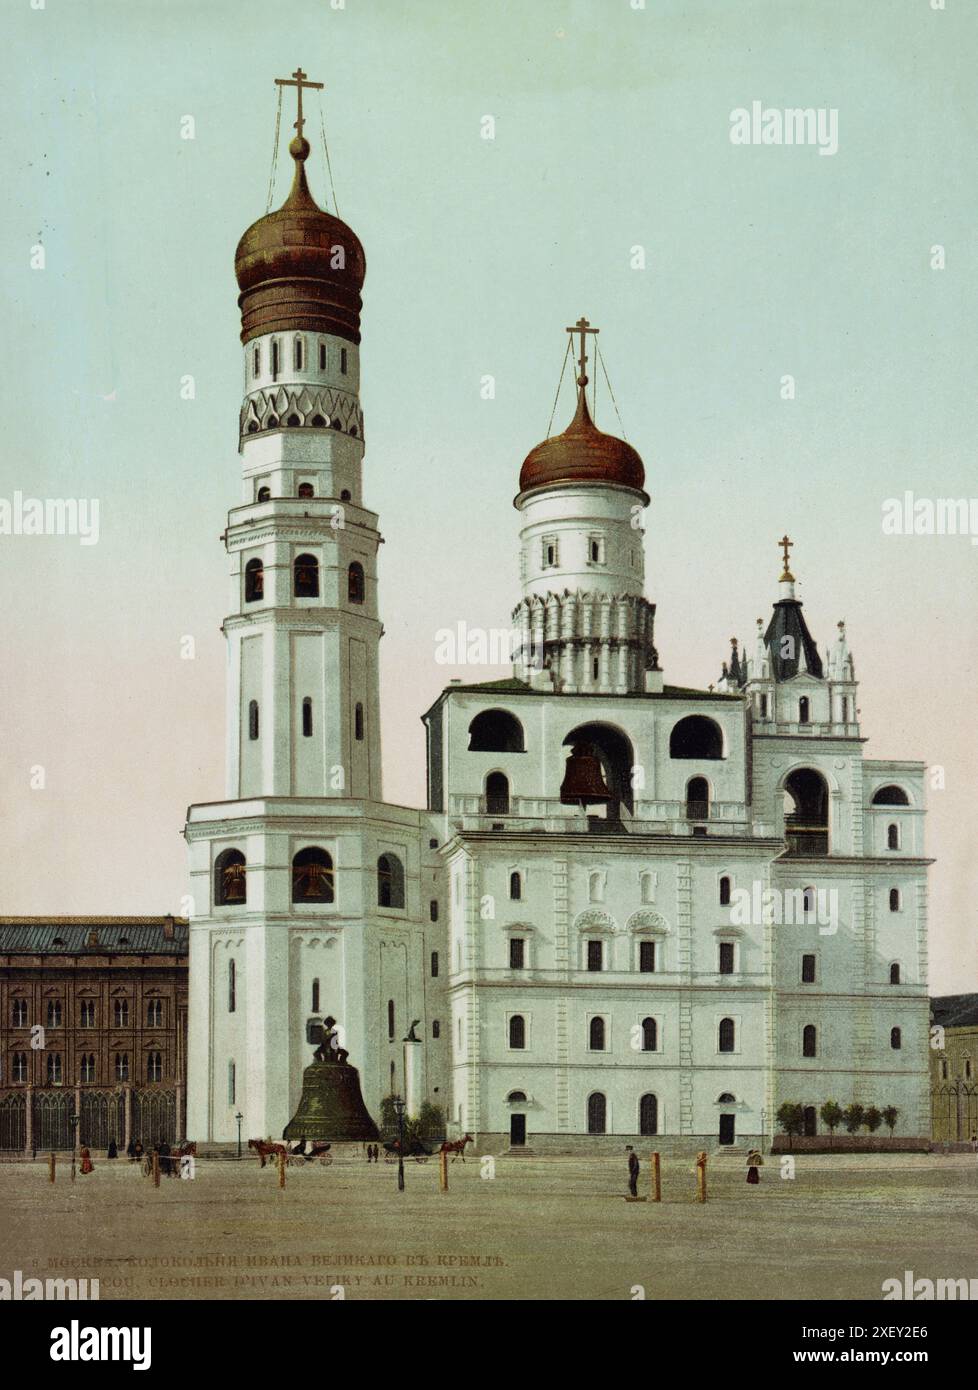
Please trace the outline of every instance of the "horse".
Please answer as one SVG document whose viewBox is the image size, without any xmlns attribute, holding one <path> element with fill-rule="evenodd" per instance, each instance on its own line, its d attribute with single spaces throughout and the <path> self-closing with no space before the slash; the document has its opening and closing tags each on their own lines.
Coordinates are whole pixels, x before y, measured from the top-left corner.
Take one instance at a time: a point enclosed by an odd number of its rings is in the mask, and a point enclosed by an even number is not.
<svg viewBox="0 0 978 1390">
<path fill-rule="evenodd" d="M 256 1151 L 260 1159 L 260 1167 L 265 1168 L 267 1158 L 276 1157 L 280 1153 L 287 1154 L 286 1144 L 260 1139 L 249 1139 L 247 1147 Z"/>
<path fill-rule="evenodd" d="M 462 1139 L 453 1141 L 444 1141 L 440 1147 L 439 1152 L 453 1155 L 452 1162 L 454 1162 L 456 1157 L 460 1157 L 465 1163 L 464 1154 L 467 1143 L 475 1141 L 470 1134 L 466 1133 Z"/>
</svg>

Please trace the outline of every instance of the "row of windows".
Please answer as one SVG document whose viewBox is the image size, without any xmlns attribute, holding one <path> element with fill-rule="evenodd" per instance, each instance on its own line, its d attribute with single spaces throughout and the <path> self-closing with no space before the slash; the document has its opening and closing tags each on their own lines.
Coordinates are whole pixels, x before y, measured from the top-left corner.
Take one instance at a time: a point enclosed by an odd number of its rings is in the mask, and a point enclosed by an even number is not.
<svg viewBox="0 0 978 1390">
<path fill-rule="evenodd" d="M 314 485 L 308 481 L 299 483 L 296 494 L 299 499 L 310 499 L 315 496 Z M 271 488 L 267 485 L 260 485 L 257 490 L 256 499 L 257 503 L 264 503 L 272 500 Z M 340 492 L 340 501 L 345 502 L 351 500 L 351 493 L 347 488 Z M 319 417 L 314 417 L 314 424 L 318 420 L 319 424 L 326 423 Z"/>
<path fill-rule="evenodd" d="M 260 736 L 260 706 L 258 700 L 250 700 L 248 706 L 248 736 L 250 741 L 257 741 Z M 303 697 L 301 709 L 301 725 L 303 737 L 313 737 L 313 703 L 311 697 Z M 354 737 L 356 741 L 364 741 L 364 708 L 362 702 L 356 702 L 354 706 Z"/>
<path fill-rule="evenodd" d="M 527 752 L 524 730 L 521 723 L 511 712 L 501 709 L 489 709 L 481 712 L 470 722 L 468 751 L 520 753 Z M 670 733 L 670 757 L 674 759 L 697 759 L 718 760 L 724 758 L 722 729 L 713 719 L 698 715 L 690 715 L 679 720 Z M 600 726 L 593 726 L 594 732 L 600 732 Z M 629 742 L 628 751 L 630 757 L 631 747 Z M 630 771 L 633 760 L 629 760 Z"/>
<path fill-rule="evenodd" d="M 335 902 L 335 874 L 332 856 L 325 850 L 315 846 L 297 852 L 292 861 L 292 902 L 331 903 Z M 216 906 L 246 903 L 246 858 L 240 850 L 227 849 L 216 858 L 214 873 L 214 897 Z M 396 855 L 386 853 L 379 857 L 377 863 L 377 906 L 387 908 L 403 909 L 405 905 L 405 885 L 403 864 Z"/>
<path fill-rule="evenodd" d="M 47 1001 L 44 1026 L 51 1029 L 63 1028 L 64 1009 L 61 1001 Z M 79 1003 L 78 1026 L 85 1028 L 97 1027 L 97 1010 L 95 1001 L 84 1000 Z M 152 999 L 146 1003 L 146 1026 L 158 1027 L 163 1025 L 163 1000 Z M 28 1004 L 27 999 L 13 999 L 12 1004 L 12 1027 L 28 1027 Z M 129 1027 L 130 1007 L 128 1000 L 115 1000 L 113 1004 L 113 1025 L 118 1028 Z"/>
<path fill-rule="evenodd" d="M 961 1078 L 970 1082 L 973 1078 L 973 1064 L 971 1058 L 965 1057 L 962 1062 Z M 940 1078 L 943 1082 L 949 1080 L 949 1063 L 947 1058 L 941 1058 L 940 1063 Z"/>
<path fill-rule="evenodd" d="M 306 340 L 300 334 L 292 339 L 292 365 L 294 370 L 301 371 L 307 366 Z M 282 345 L 279 339 L 272 339 L 270 346 L 270 363 L 272 376 L 277 377 L 281 369 Z M 255 343 L 252 350 L 252 375 L 256 378 L 261 377 L 263 356 L 261 343 Z M 318 342 L 319 371 L 326 371 L 328 367 L 328 344 L 320 338 Z M 340 374 L 348 374 L 348 349 L 342 346 L 340 350 Z"/>
<path fill-rule="evenodd" d="M 45 1079 L 50 1084 L 63 1084 L 64 1080 L 62 1056 L 59 1052 L 46 1052 L 45 1057 Z M 95 1054 L 89 1053 L 79 1057 L 79 1082 L 84 1083 L 94 1083 L 100 1080 Z M 11 1058 L 11 1075 L 14 1083 L 27 1083 L 29 1079 L 29 1056 L 23 1052 L 14 1052 Z M 145 1079 L 149 1082 L 160 1082 L 163 1078 L 163 1065 L 162 1054 L 158 1051 L 150 1051 L 145 1058 Z M 130 1061 L 128 1052 L 117 1052 L 114 1057 L 114 1081 L 119 1082 L 130 1081 Z"/>
<path fill-rule="evenodd" d="M 303 554 L 296 557 L 293 563 L 293 595 L 298 598 L 311 598 L 320 596 L 319 563 L 315 555 Z M 262 559 L 254 558 L 247 562 L 245 569 L 245 603 L 257 602 L 264 599 L 264 567 Z M 354 560 L 348 567 L 347 599 L 350 604 L 360 605 L 365 602 L 365 573 L 362 565 Z"/>
<path fill-rule="evenodd" d="M 634 1039 L 636 1050 L 655 1053 L 658 1049 L 658 1030 L 655 1018 L 647 1017 L 642 1020 Z M 598 1052 L 607 1051 L 607 1027 L 605 1018 L 594 1016 L 588 1022 L 587 1042 L 588 1050 Z M 515 1014 L 510 1016 L 508 1023 L 508 1041 L 510 1050 L 526 1050 L 527 1029 L 525 1015 Z M 733 1018 L 720 1019 L 717 1030 L 717 1052 L 732 1053 L 736 1050 L 736 1024 Z M 802 1057 L 813 1058 L 818 1055 L 817 1025 L 809 1024 L 802 1027 Z M 898 1026 L 890 1029 L 890 1046 L 892 1050 L 900 1050 L 902 1046 L 902 1032 Z"/>
</svg>

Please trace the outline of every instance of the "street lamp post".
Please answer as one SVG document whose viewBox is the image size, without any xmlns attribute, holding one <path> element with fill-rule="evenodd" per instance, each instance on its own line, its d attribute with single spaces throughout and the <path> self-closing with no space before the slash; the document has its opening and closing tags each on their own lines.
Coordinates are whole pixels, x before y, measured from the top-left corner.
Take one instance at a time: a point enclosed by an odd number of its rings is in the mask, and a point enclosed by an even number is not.
<svg viewBox="0 0 978 1390">
<path fill-rule="evenodd" d="M 237 1112 L 235 1117 L 237 1124 L 237 1158 L 240 1159 L 242 1154 L 241 1137 L 241 1127 L 243 1116 L 240 1111 Z"/>
<path fill-rule="evenodd" d="M 403 1121 L 405 1108 L 405 1101 L 399 1096 L 394 1096 L 393 1101 L 398 1120 L 398 1190 L 403 1192 L 405 1187 L 404 1178 L 404 1164 L 403 1160 L 404 1148 L 404 1134 Z"/>
<path fill-rule="evenodd" d="M 78 1128 L 80 1121 L 80 1116 L 72 1110 L 69 1114 L 68 1119 L 71 1130 L 72 1148 L 71 1175 L 71 1180 L 75 1181 Z"/>
</svg>

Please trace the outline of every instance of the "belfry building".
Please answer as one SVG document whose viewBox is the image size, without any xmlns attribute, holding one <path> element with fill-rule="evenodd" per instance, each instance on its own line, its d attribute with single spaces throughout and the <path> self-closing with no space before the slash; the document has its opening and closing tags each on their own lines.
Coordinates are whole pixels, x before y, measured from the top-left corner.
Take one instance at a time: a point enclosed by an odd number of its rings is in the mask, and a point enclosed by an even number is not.
<svg viewBox="0 0 978 1390">
<path fill-rule="evenodd" d="M 226 798 L 188 811 L 191 888 L 188 1137 L 228 1143 L 238 1135 L 281 1135 L 299 1100 L 311 1021 L 334 1016 L 375 1118 L 385 1095 L 402 1094 L 412 1115 L 428 1100 L 485 1148 L 598 1149 L 657 1134 L 664 1150 L 769 1140 L 782 1102 L 801 1105 L 806 1134 L 821 1134 L 824 1102 L 896 1108 L 895 1137 L 924 1142 L 929 1130 L 923 763 L 864 759 L 854 667 L 843 624 L 827 652 L 813 640 L 785 557 L 771 617 L 746 652 L 735 642 L 715 689 L 668 685 L 653 638 L 655 608 L 645 595 L 643 519 L 649 500 L 640 454 L 595 426 L 587 397 L 590 326 L 581 319 L 576 408 L 568 428 L 530 450 L 518 478 L 520 569 L 513 625 L 518 635 L 512 679 L 447 687 L 427 712 L 428 804 L 424 811 L 383 802 L 379 694 L 378 518 L 363 491 L 365 424 L 359 398 L 363 250 L 352 229 L 317 205 L 308 188 L 300 106 L 292 188 L 284 205 L 249 227 L 236 250 L 246 387 L 239 420 L 243 487 L 224 534 L 230 561 Z"/>
</svg>

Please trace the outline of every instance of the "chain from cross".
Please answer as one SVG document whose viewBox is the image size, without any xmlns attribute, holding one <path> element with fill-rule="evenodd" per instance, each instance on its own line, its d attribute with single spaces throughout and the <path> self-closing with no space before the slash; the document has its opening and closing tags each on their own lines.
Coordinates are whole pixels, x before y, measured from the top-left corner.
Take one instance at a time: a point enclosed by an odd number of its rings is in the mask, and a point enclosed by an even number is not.
<svg viewBox="0 0 978 1390">
<path fill-rule="evenodd" d="M 291 79 L 275 79 L 275 83 L 281 87 L 292 86 L 297 89 L 297 120 L 294 125 L 299 139 L 303 138 L 303 132 L 304 120 L 302 106 L 302 95 L 303 89 L 323 89 L 324 83 L 306 81 L 307 76 L 300 66 L 292 75 Z"/>
<path fill-rule="evenodd" d="M 793 548 L 794 542 L 785 534 L 778 543 L 783 552 L 783 569 L 786 576 L 789 572 L 789 549 Z"/>
<path fill-rule="evenodd" d="M 574 326 L 567 327 L 565 331 L 571 334 L 580 334 L 580 356 L 578 360 L 580 370 L 577 384 L 584 387 L 588 382 L 586 371 L 586 366 L 588 359 L 586 352 L 586 334 L 597 334 L 601 330 L 591 327 L 587 318 L 581 317 Z"/>
</svg>

